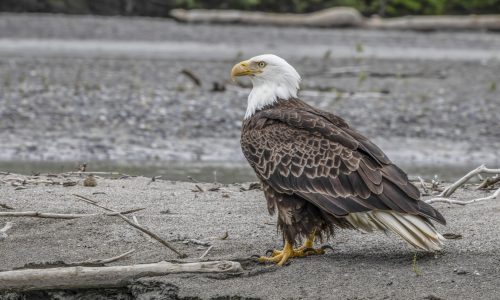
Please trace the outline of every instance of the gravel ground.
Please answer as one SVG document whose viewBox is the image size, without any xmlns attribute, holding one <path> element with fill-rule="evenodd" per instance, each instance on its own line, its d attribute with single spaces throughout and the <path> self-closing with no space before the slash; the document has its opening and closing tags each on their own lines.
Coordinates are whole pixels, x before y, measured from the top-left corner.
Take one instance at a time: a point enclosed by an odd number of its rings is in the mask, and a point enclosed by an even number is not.
<svg viewBox="0 0 500 300">
<path fill-rule="evenodd" d="M 9 184 L 0 183 L 0 202 L 19 211 L 30 210 L 59 213 L 99 213 L 99 209 L 77 200 L 72 194 L 79 194 L 98 201 L 102 205 L 119 210 L 141 207 L 146 209 L 134 214 L 141 224 L 153 230 L 189 256 L 188 260 L 199 257 L 208 247 L 183 242 L 190 239 L 209 242 L 214 246 L 207 256 L 207 260 L 226 260 L 243 259 L 245 271 L 238 276 L 222 276 L 187 274 L 138 279 L 125 289 L 90 291 L 53 291 L 47 294 L 29 294 L 27 299 L 43 299 L 50 296 L 60 299 L 208 299 L 475 299 L 498 299 L 500 272 L 498 250 L 500 246 L 498 214 L 500 210 L 500 203 L 496 200 L 481 202 L 469 206 L 436 205 L 448 221 L 447 227 L 437 225 L 439 232 L 460 234 L 463 238 L 446 241 L 443 251 L 432 255 L 416 251 L 393 235 L 371 234 L 342 230 L 330 242 L 335 250 L 323 256 L 292 260 L 290 265 L 282 268 L 255 264 L 244 260 L 254 254 L 262 254 L 268 249 L 282 246 L 282 241 L 275 227 L 275 218 L 268 215 L 263 194 L 260 190 L 240 191 L 241 186 L 248 187 L 248 183 L 222 186 L 218 191 L 198 193 L 194 183 L 163 181 L 152 182 L 146 177 L 131 177 L 124 179 L 97 179 L 97 188 L 83 187 L 80 178 L 77 186 L 65 187 L 60 185 L 26 184 L 27 189 L 19 190 Z M 0 219 L 0 228 L 6 221 L 13 221 L 14 225 L 7 238 L 0 242 L 0 271 L 22 267 L 29 263 L 71 262 L 111 257 L 135 248 L 135 254 L 112 264 L 123 265 L 176 259 L 175 255 L 155 241 L 145 237 L 118 218 L 97 216 L 71 220 L 38 219 L 32 218 Z M 456 199 L 468 199 L 491 194 L 468 187 L 455 193 Z M 42 177 L 37 180 L 53 180 L 57 182 L 76 178 Z M 0 299 L 20 299 L 17 294 L 0 294 Z M 20 175 L 2 175 L 2 181 L 11 178 L 27 178 Z M 215 185 L 200 183 L 200 187 L 206 191 Z M 418 272 L 414 272 L 413 261 L 415 253 Z M 8 211 L 0 206 L 0 211 Z M 220 239 L 227 234 L 227 239 Z"/>
<path fill-rule="evenodd" d="M 362 132 L 373 139 L 399 163 L 428 164 L 500 164 L 498 153 L 490 151 L 500 145 L 500 127 L 497 120 L 500 107 L 499 57 L 500 35 L 493 33 L 434 32 L 430 33 L 353 30 L 338 30 L 179 24 L 169 20 L 138 18 L 1 14 L 0 19 L 0 128 L 0 160 L 91 161 L 101 160 L 124 161 L 243 161 L 238 144 L 241 122 L 249 89 L 228 82 L 228 73 L 234 62 L 261 52 L 273 52 L 286 56 L 304 77 L 300 96 L 308 102 L 341 115 Z M 198 87 L 180 71 L 188 69 L 201 80 L 202 86 Z M 224 91 L 213 91 L 214 82 L 224 87 Z"/>
</svg>

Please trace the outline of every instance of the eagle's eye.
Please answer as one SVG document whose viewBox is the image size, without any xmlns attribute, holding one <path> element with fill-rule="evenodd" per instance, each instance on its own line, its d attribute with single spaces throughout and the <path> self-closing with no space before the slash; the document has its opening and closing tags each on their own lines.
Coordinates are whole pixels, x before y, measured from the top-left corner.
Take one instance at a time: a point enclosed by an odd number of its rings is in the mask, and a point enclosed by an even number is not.
<svg viewBox="0 0 500 300">
<path fill-rule="evenodd" d="M 260 61 L 259 63 L 258 61 L 258 65 L 260 68 L 264 68 L 266 65 L 266 63 L 264 61 Z"/>
</svg>

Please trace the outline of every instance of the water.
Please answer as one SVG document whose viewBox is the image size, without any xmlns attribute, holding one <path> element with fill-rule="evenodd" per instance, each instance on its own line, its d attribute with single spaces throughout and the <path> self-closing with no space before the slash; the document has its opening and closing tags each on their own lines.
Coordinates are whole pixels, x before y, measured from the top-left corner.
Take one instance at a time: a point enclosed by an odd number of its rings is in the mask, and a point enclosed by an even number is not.
<svg viewBox="0 0 500 300">
<path fill-rule="evenodd" d="M 279 53 L 283 56 L 296 58 L 305 57 L 323 57 L 326 52 L 334 53 L 336 58 L 351 58 L 357 55 L 350 46 L 316 44 L 313 48 L 309 44 L 302 45 L 283 43 L 257 45 L 253 43 L 249 44 L 207 43 L 188 41 L 158 41 L 154 42 L 140 41 L 113 41 L 91 40 L 35 39 L 13 39 L 1 38 L 0 43 L 0 55 L 51 57 L 92 57 L 101 58 L 105 57 L 136 58 L 157 58 L 198 59 L 202 53 L 204 59 L 233 59 L 238 56 L 251 56 L 256 53 Z M 382 59 L 414 59 L 437 60 L 476 61 L 499 60 L 500 56 L 497 50 L 471 48 L 465 49 L 450 48 L 444 49 L 424 47 L 420 48 L 413 45 L 409 47 L 388 47 L 380 45 L 377 46 L 364 46 L 363 55 L 367 57 Z"/>
<path fill-rule="evenodd" d="M 246 163 L 208 162 L 175 162 L 147 163 L 99 161 L 87 163 L 87 171 L 99 171 L 116 172 L 129 175 L 144 176 L 148 177 L 159 176 L 165 180 L 188 181 L 194 180 L 202 182 L 211 182 L 228 183 L 256 181 L 257 179 L 253 171 Z M 73 162 L 17 161 L 0 161 L 0 171 L 30 175 L 40 173 L 59 173 L 71 171 L 76 171 L 78 167 L 78 163 Z M 438 175 L 441 180 L 448 181 L 453 181 L 465 174 L 476 166 L 454 165 L 399 165 L 409 174 L 410 178 L 420 176 L 428 180 Z"/>
</svg>

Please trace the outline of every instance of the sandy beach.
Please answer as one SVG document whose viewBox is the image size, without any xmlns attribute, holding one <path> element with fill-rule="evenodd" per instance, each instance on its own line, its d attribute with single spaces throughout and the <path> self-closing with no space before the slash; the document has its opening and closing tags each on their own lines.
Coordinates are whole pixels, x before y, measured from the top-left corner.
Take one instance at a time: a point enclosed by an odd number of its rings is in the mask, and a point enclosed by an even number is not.
<svg viewBox="0 0 500 300">
<path fill-rule="evenodd" d="M 179 261 L 195 261 L 212 245 L 204 260 L 240 260 L 244 269 L 243 273 L 233 276 L 210 274 L 183 274 L 138 279 L 124 288 L 105 290 L 61 291 L 25 294 L 40 297 L 56 296 L 60 299 L 147 299 L 154 296 L 163 299 L 333 299 L 494 299 L 498 294 L 500 268 L 498 257 L 500 224 L 497 217 L 500 207 L 498 199 L 463 206 L 444 204 L 435 204 L 449 222 L 447 226 L 436 225 L 440 232 L 461 235 L 459 239 L 447 240 L 441 253 L 429 254 L 416 251 L 394 236 L 380 233 L 364 234 L 360 232 L 341 230 L 328 242 L 335 250 L 325 255 L 292 260 L 286 267 L 256 264 L 250 258 L 253 254 L 264 254 L 266 250 L 282 246 L 282 240 L 276 229 L 274 217 L 268 215 L 262 190 L 248 190 L 249 183 L 225 185 L 210 183 L 176 182 L 159 180 L 143 177 L 131 177 L 119 179 L 97 177 L 97 187 L 83 187 L 83 177 L 46 176 L 30 177 L 11 174 L 1 176 L 2 182 L 12 182 L 9 178 L 25 179 L 27 183 L 20 188 L 8 183 L 0 183 L 0 212 L 33 211 L 48 213 L 104 213 L 100 209 L 78 200 L 75 194 L 87 197 L 106 207 L 121 211 L 139 208 L 145 209 L 132 214 L 140 224 L 155 232 L 189 257 Z M 22 217 L 16 218 L 0 218 L 0 228 L 8 221 L 14 222 L 13 228 L 8 231 L 8 237 L 0 242 L 0 269 L 5 270 L 112 257 L 132 249 L 136 250 L 133 254 L 110 265 L 122 265 L 178 260 L 177 256 L 167 248 L 131 227 L 118 217 L 100 215 L 69 220 Z M 472 186 L 466 186 L 455 193 L 452 199 L 468 199 L 490 195 L 491 191 L 475 191 Z M 21 299 L 19 294 L 0 294 L 0 299 Z M 75 186 L 61 186 L 68 181 L 78 182 Z M 416 254 L 416 270 L 412 261 Z"/>
</svg>

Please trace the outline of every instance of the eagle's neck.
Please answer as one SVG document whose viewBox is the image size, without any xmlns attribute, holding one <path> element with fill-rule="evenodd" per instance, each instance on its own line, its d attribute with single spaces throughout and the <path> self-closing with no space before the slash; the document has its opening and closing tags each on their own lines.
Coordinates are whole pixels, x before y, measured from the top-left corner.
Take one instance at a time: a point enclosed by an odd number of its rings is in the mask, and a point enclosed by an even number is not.
<svg viewBox="0 0 500 300">
<path fill-rule="evenodd" d="M 249 95 L 245 119 L 250 118 L 257 111 L 267 106 L 274 104 L 280 99 L 286 100 L 292 98 L 296 98 L 299 85 L 298 80 L 291 80 L 287 78 L 277 81 L 273 81 L 252 77 L 253 88 Z"/>
</svg>

